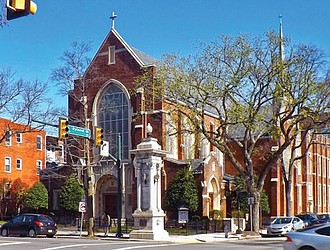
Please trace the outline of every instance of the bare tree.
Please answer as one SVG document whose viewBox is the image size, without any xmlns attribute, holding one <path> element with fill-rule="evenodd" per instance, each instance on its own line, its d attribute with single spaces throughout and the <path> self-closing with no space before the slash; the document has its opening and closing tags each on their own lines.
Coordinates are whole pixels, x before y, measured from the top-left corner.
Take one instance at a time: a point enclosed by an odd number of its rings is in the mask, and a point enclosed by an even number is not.
<svg viewBox="0 0 330 250">
<path fill-rule="evenodd" d="M 245 179 L 250 197 L 254 197 L 253 214 L 253 231 L 259 231 L 259 215 L 260 193 L 263 187 L 265 179 L 271 168 L 276 165 L 281 158 L 285 150 L 291 147 L 300 131 L 300 124 L 308 118 L 313 122 L 317 123 L 320 119 L 320 114 L 327 110 L 325 101 L 328 97 L 321 99 L 316 97 L 321 93 L 330 93 L 325 89 L 326 85 L 320 83 L 320 71 L 325 62 L 321 51 L 311 46 L 301 45 L 292 45 L 286 38 L 287 59 L 283 61 L 279 49 L 279 36 L 274 32 L 268 32 L 262 37 L 251 37 L 244 35 L 236 37 L 222 36 L 217 40 L 209 44 L 201 44 L 201 51 L 193 56 L 183 57 L 176 55 L 165 55 L 156 77 L 152 85 L 164 86 L 165 96 L 174 103 L 172 113 L 188 119 L 193 128 L 190 133 L 202 133 L 207 140 L 225 154 L 226 158 Z M 275 151 L 265 152 L 265 145 L 260 146 L 260 141 L 267 135 L 271 137 L 270 144 L 277 146 Z M 217 117 L 218 123 L 214 129 L 208 122 L 205 115 L 207 113 Z M 256 167 L 253 158 L 256 154 L 264 158 L 264 165 Z M 239 160 L 243 154 L 243 161 Z"/>
<path fill-rule="evenodd" d="M 63 64 L 63 65 L 59 67 L 52 70 L 50 79 L 55 82 L 59 88 L 58 93 L 63 96 L 70 97 L 68 98 L 79 105 L 79 110 L 73 114 L 68 115 L 67 111 L 63 116 L 70 116 L 71 122 L 84 127 L 87 119 L 85 112 L 82 112 L 85 106 L 85 101 L 87 101 L 83 98 L 86 94 L 85 91 L 87 88 L 87 84 L 83 78 L 85 71 L 89 64 L 90 60 L 87 56 L 91 49 L 91 44 L 86 42 L 79 43 L 77 42 L 73 42 L 70 50 L 66 50 L 63 54 L 59 59 Z M 75 162 L 78 157 L 84 154 L 85 148 L 81 143 L 73 143 L 78 140 L 80 138 L 68 138 L 73 141 L 68 148 L 67 156 L 70 158 L 70 162 Z M 78 91 L 73 91 L 74 89 L 78 89 Z"/>
<path fill-rule="evenodd" d="M 0 110 L 2 114 L 1 116 L 6 118 L 13 122 L 15 122 L 26 125 L 22 132 L 26 132 L 38 129 L 43 129 L 44 125 L 35 123 L 32 121 L 38 120 L 51 122 L 56 118 L 58 109 L 53 108 L 51 99 L 47 95 L 48 88 L 46 84 L 41 82 L 37 79 L 32 81 L 28 81 L 21 79 L 16 79 L 15 74 L 10 67 L 4 67 L 0 69 Z M 1 128 L 4 130 L 0 134 L 0 142 L 4 140 L 10 131 L 15 133 L 14 128 L 10 127 L 10 122 L 6 128 Z"/>
<path fill-rule="evenodd" d="M 86 42 L 79 43 L 75 42 L 72 45 L 71 49 L 64 52 L 60 59 L 64 64 L 60 67 L 53 69 L 51 75 L 51 79 L 59 85 L 59 92 L 61 95 L 69 97 L 69 105 L 71 104 L 77 108 L 75 109 L 69 109 L 69 123 L 86 128 L 90 128 L 88 113 L 88 105 L 91 101 L 87 99 L 87 93 L 86 93 L 88 82 L 84 78 L 85 71 L 90 63 L 90 59 L 86 56 L 91 49 L 91 44 Z M 66 141 L 67 156 L 69 157 L 69 161 L 74 166 L 79 159 L 83 159 L 84 165 L 86 166 L 77 166 L 77 170 L 83 172 L 81 173 L 87 172 L 86 178 L 87 184 L 85 188 L 87 192 L 88 222 L 88 236 L 94 236 L 94 211 L 93 206 L 94 184 L 91 177 L 92 173 L 92 164 L 90 158 L 91 153 L 90 150 L 90 140 L 71 136 Z"/>
<path fill-rule="evenodd" d="M 0 28 L 1 28 L 5 25 L 7 24 L 6 13 L 5 15 L 6 11 L 6 0 L 0 0 Z"/>
<path fill-rule="evenodd" d="M 91 43 L 87 42 L 77 43 L 79 42 L 73 42 L 70 50 L 66 50 L 60 58 L 63 63 L 63 66 L 53 69 L 51 75 L 51 79 L 57 83 L 59 87 L 59 94 L 65 96 L 69 95 L 77 101 L 81 101 L 81 94 L 83 94 L 86 88 L 86 83 L 82 79 L 84 75 L 86 69 L 90 63 L 90 59 L 87 55 L 91 48 Z M 82 92 L 78 94 L 71 91 L 76 87 Z"/>
</svg>

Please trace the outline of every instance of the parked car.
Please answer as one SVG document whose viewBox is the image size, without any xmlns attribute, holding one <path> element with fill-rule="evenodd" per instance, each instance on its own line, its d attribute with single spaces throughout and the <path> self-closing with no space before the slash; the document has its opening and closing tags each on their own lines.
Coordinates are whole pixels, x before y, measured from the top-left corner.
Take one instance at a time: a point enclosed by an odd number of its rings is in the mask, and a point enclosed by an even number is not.
<svg viewBox="0 0 330 250">
<path fill-rule="evenodd" d="M 295 230 L 304 228 L 305 226 L 304 222 L 299 218 L 294 216 L 289 216 L 291 217 L 278 217 L 272 221 L 270 226 L 267 229 L 267 234 L 272 235 L 286 235 L 287 233 Z"/>
<path fill-rule="evenodd" d="M 1 226 L 1 235 L 3 236 L 16 235 L 34 237 L 38 235 L 45 235 L 48 237 L 53 237 L 57 232 L 57 225 L 51 217 L 47 215 L 41 214 L 22 214 L 13 218 Z"/>
<path fill-rule="evenodd" d="M 328 213 L 324 213 L 322 214 L 317 214 L 317 215 L 319 219 L 322 223 L 329 223 L 330 221 L 330 214 Z"/>
<path fill-rule="evenodd" d="M 295 232 L 291 232 L 287 234 L 287 239 L 284 245 L 284 250 L 315 250 L 313 249 L 322 250 L 328 250 L 330 245 L 330 224 L 325 224 L 312 226 Z"/>
<path fill-rule="evenodd" d="M 319 219 L 317 215 L 314 213 L 302 213 L 297 215 L 295 215 L 304 221 L 306 227 L 318 224 L 321 224 L 322 223 Z"/>
</svg>

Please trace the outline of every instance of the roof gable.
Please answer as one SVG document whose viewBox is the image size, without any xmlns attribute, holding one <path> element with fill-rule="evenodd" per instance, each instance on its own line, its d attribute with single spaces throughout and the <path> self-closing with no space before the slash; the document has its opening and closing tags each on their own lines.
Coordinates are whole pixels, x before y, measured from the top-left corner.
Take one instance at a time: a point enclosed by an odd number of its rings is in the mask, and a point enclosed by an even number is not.
<svg viewBox="0 0 330 250">
<path fill-rule="evenodd" d="M 89 69 L 98 55 L 105 53 L 107 53 L 109 44 L 109 40 L 111 40 L 112 36 L 114 36 L 117 42 L 121 44 L 120 49 L 129 52 L 133 59 L 137 62 L 140 67 L 144 67 L 155 66 L 157 62 L 157 60 L 150 56 L 142 52 L 137 49 L 130 47 L 127 43 L 119 34 L 114 28 L 112 28 L 102 43 L 98 50 L 94 56 L 92 61 L 89 65 L 85 72 L 85 75 L 89 70 Z"/>
</svg>

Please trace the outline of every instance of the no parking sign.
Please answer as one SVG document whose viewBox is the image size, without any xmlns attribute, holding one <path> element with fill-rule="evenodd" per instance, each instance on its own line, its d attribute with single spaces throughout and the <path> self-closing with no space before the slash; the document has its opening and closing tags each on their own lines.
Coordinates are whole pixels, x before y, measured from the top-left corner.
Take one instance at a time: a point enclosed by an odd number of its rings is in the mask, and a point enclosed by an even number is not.
<svg viewBox="0 0 330 250">
<path fill-rule="evenodd" d="M 79 212 L 86 212 L 86 206 L 85 202 L 79 202 Z"/>
</svg>

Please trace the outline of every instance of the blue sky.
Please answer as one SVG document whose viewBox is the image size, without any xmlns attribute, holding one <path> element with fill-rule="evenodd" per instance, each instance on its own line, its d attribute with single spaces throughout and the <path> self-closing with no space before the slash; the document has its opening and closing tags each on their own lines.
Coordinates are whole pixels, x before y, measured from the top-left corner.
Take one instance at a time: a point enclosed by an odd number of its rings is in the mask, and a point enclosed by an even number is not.
<svg viewBox="0 0 330 250">
<path fill-rule="evenodd" d="M 115 21 L 115 27 L 128 44 L 158 59 L 165 53 L 178 52 L 184 55 L 192 54 L 200 41 L 211 41 L 221 34 L 237 35 L 242 34 L 260 35 L 269 30 L 278 30 L 279 24 L 278 16 L 282 13 L 284 35 L 290 36 L 295 43 L 313 44 L 324 50 L 330 56 L 330 0 L 189 0 L 57 0 L 34 0 L 38 7 L 36 14 L 10 21 L 8 26 L 0 29 L 0 67 L 9 66 L 15 71 L 17 76 L 29 80 L 37 78 L 52 84 L 49 79 L 51 69 L 58 67 L 61 63 L 58 59 L 66 49 L 70 48 L 72 42 L 76 41 L 80 42 L 89 41 L 93 43 L 92 57 L 111 28 L 110 16 L 114 10 L 118 16 Z M 50 93 L 55 97 L 58 103 L 66 103 L 66 98 L 56 95 L 55 91 Z"/>
</svg>

